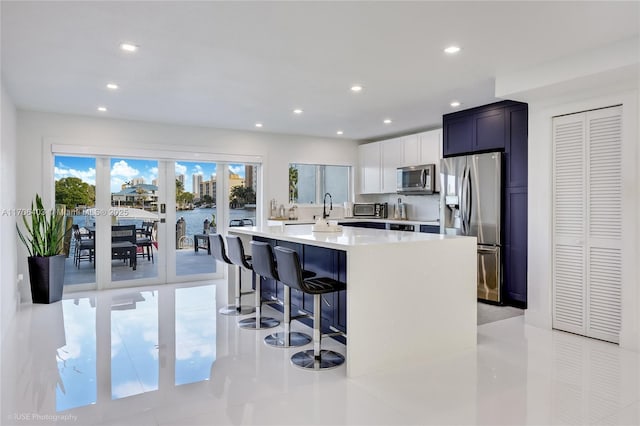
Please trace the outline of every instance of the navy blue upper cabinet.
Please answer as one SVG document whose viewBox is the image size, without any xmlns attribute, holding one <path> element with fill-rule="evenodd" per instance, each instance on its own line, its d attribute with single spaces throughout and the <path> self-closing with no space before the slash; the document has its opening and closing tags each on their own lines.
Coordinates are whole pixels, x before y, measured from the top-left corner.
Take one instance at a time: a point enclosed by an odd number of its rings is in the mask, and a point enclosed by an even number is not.
<svg viewBox="0 0 640 426">
<path fill-rule="evenodd" d="M 447 157 L 480 152 L 497 151 L 504 151 L 509 142 L 510 129 L 509 118 L 509 108 L 526 107 L 526 104 L 513 101 L 502 101 L 497 103 L 449 114 L 443 115 L 443 156 Z"/>
<path fill-rule="evenodd" d="M 505 146 L 505 111 L 503 107 L 477 113 L 473 116 L 475 131 L 475 135 L 473 147 L 473 152 L 502 150 Z"/>
<path fill-rule="evenodd" d="M 465 154 L 473 151 L 473 139 L 474 135 L 473 122 L 473 115 L 465 115 L 447 118 L 446 114 L 443 118 L 443 155 L 448 156 Z"/>
<path fill-rule="evenodd" d="M 507 131 L 507 140 L 505 148 L 505 186 L 510 187 L 527 187 L 528 157 L 528 108 L 526 104 L 505 108 L 506 125 Z"/>
</svg>

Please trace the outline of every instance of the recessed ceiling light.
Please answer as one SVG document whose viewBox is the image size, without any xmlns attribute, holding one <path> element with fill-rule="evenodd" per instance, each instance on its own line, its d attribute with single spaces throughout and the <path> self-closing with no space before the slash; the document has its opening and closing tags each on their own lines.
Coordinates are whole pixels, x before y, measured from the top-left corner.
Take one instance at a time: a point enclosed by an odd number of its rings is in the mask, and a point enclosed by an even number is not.
<svg viewBox="0 0 640 426">
<path fill-rule="evenodd" d="M 458 53 L 461 49 L 460 47 L 453 45 L 444 49 L 444 52 L 448 54 L 453 54 Z"/>
<path fill-rule="evenodd" d="M 263 126 L 263 124 L 258 122 L 259 123 L 255 123 L 255 127 L 260 128 L 264 127 Z"/>
<path fill-rule="evenodd" d="M 116 90 L 120 87 L 117 84 L 113 83 L 109 83 L 105 86 L 109 89 L 112 90 Z"/>
<path fill-rule="evenodd" d="M 295 109 L 294 108 L 293 113 L 299 115 L 303 113 L 303 110 L 301 109 Z"/>
<path fill-rule="evenodd" d="M 139 46 L 129 43 L 121 43 L 120 46 L 121 49 L 128 52 L 133 52 L 137 51 L 138 47 Z"/>
<path fill-rule="evenodd" d="M 344 132 L 342 130 L 338 130 L 336 133 L 338 135 L 343 135 Z"/>
<path fill-rule="evenodd" d="M 353 85 L 350 90 L 354 92 L 361 92 L 363 90 L 363 86 L 361 85 Z"/>
<path fill-rule="evenodd" d="M 101 112 L 106 112 L 107 110 L 107 108 L 103 106 L 99 106 L 98 108 L 97 106 L 97 110 Z"/>
<path fill-rule="evenodd" d="M 458 107 L 462 104 L 458 101 L 452 101 L 450 104 L 450 106 L 456 108 L 454 107 Z"/>
<path fill-rule="evenodd" d="M 391 124 L 392 122 L 392 120 L 387 118 L 388 119 L 384 119 L 383 122 L 385 124 Z"/>
</svg>

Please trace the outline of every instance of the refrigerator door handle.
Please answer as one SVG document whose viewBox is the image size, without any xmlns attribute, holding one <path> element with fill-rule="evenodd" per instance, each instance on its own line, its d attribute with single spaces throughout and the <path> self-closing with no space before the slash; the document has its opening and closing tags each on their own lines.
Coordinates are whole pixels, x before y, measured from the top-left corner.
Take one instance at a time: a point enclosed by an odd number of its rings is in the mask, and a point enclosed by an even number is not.
<svg viewBox="0 0 640 426">
<path fill-rule="evenodd" d="M 467 187 L 468 179 L 467 179 L 469 168 L 465 165 L 462 176 L 461 187 L 460 214 L 460 218 L 462 233 L 462 235 L 468 235 L 468 228 L 466 219 L 468 206 L 467 201 L 467 193 L 468 189 Z"/>
<path fill-rule="evenodd" d="M 470 228 L 471 228 L 470 224 L 472 204 L 472 200 L 473 198 L 472 193 L 473 189 L 471 183 L 471 171 L 469 167 L 466 178 L 466 187 L 467 185 L 465 204 L 466 204 L 465 213 L 465 217 L 464 219 L 466 223 L 467 232 L 470 232 Z"/>
</svg>

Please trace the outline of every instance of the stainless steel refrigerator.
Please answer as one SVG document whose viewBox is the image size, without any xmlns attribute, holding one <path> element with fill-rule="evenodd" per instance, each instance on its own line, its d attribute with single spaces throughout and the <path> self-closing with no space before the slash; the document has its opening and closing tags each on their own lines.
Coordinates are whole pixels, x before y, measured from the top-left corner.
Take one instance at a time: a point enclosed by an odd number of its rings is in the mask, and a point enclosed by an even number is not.
<svg viewBox="0 0 640 426">
<path fill-rule="evenodd" d="M 441 160 L 440 176 L 441 190 L 440 232 L 444 234 L 476 236 L 478 247 L 478 265 L 477 298 L 494 302 L 501 302 L 501 243 L 501 182 L 502 154 L 497 152 L 446 158 Z"/>
</svg>

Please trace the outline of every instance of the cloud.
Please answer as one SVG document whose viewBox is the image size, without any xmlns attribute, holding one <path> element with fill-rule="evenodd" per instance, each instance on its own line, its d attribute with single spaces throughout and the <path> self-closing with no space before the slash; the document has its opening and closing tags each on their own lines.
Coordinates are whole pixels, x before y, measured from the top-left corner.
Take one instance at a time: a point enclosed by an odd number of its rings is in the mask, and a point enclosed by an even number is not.
<svg viewBox="0 0 640 426">
<path fill-rule="evenodd" d="M 192 174 L 196 174 L 203 175 L 203 171 L 202 166 L 198 165 L 195 165 L 193 169 L 194 173 Z"/>
<path fill-rule="evenodd" d="M 112 177 L 114 176 L 119 177 L 126 178 L 126 180 L 136 177 L 141 173 L 138 170 L 128 165 L 128 164 L 125 160 L 121 160 L 115 163 L 114 162 L 111 172 Z"/>
<path fill-rule="evenodd" d="M 181 164 L 177 162 L 175 164 L 175 174 L 178 175 L 186 175 L 187 171 L 187 166 Z"/>
<path fill-rule="evenodd" d="M 140 382 L 136 380 L 132 380 L 126 382 L 113 384 L 112 391 L 112 398 L 115 399 L 131 396 L 143 393 L 145 392 L 145 387 L 150 390 L 157 389 L 157 386 L 145 385 Z"/>
<path fill-rule="evenodd" d="M 129 180 L 118 177 L 112 177 L 111 180 L 111 192 L 120 192 L 122 189 L 122 185 L 126 183 Z"/>
<path fill-rule="evenodd" d="M 90 168 L 86 170 L 79 170 L 70 168 L 66 168 L 61 164 L 59 164 L 60 167 L 55 166 L 54 171 L 56 181 L 65 177 L 76 177 L 81 179 L 82 181 L 95 186 L 95 180 L 96 172 L 95 168 Z"/>
<path fill-rule="evenodd" d="M 244 176 L 245 169 L 244 165 L 230 165 L 229 168 L 230 172 L 231 172 L 238 175 Z"/>
<path fill-rule="evenodd" d="M 152 178 L 157 178 L 158 172 L 158 167 L 152 167 L 149 169 L 149 173 L 154 177 Z"/>
</svg>

